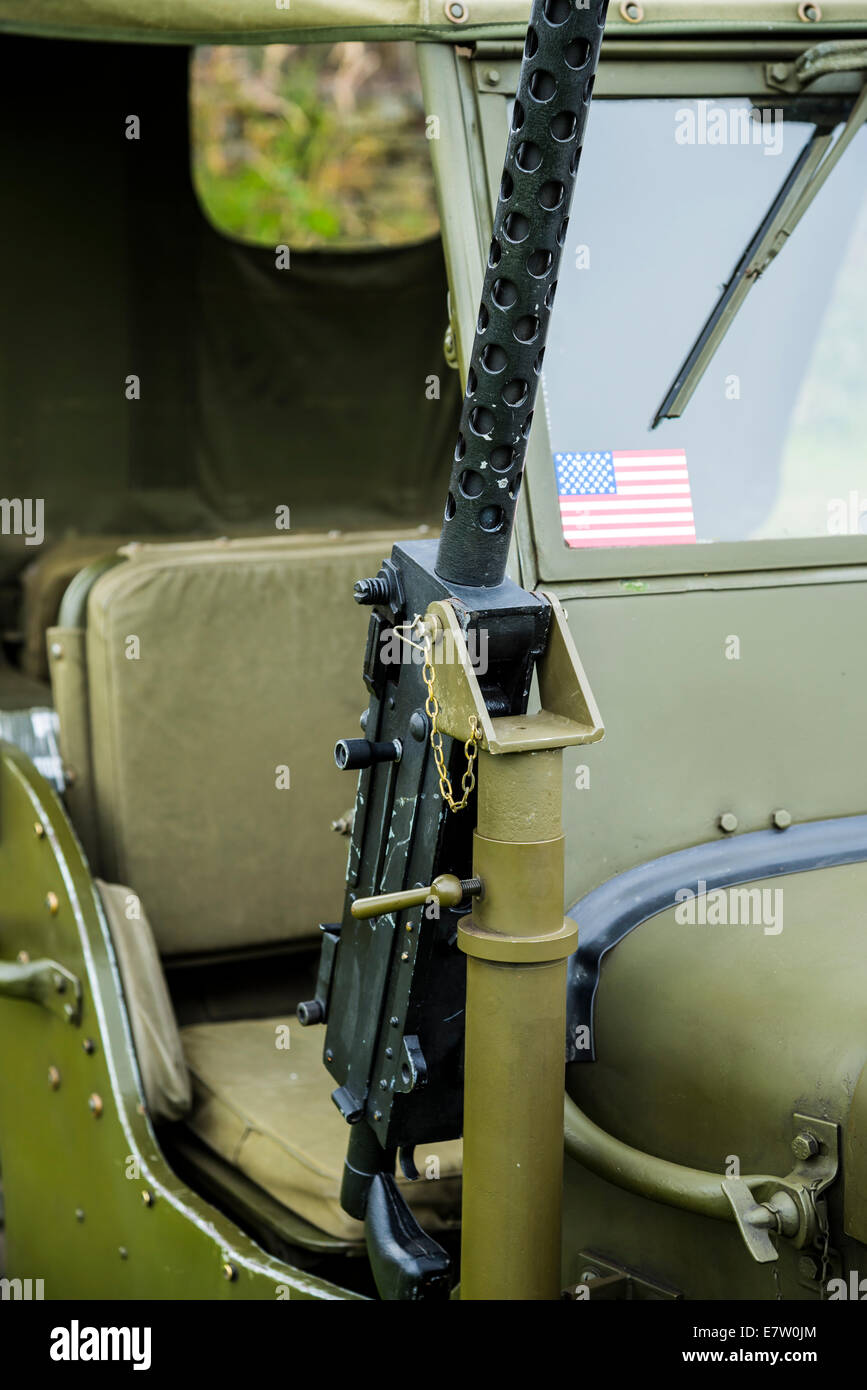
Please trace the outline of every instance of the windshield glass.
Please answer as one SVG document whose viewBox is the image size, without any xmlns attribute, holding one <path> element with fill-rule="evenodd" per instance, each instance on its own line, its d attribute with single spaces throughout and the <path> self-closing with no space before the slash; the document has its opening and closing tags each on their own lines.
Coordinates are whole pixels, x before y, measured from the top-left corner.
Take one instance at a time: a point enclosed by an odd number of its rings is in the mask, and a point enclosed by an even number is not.
<svg viewBox="0 0 867 1390">
<path fill-rule="evenodd" d="M 565 543 L 576 548 L 697 543 L 867 533 L 867 391 L 864 384 L 867 319 L 867 130 L 861 130 L 789 241 L 748 297 L 683 416 L 651 428 L 657 404 L 822 113 L 805 105 L 784 120 L 774 112 L 755 122 L 745 99 L 722 101 L 653 100 L 595 103 L 569 228 L 544 368 L 544 398 Z"/>
</svg>

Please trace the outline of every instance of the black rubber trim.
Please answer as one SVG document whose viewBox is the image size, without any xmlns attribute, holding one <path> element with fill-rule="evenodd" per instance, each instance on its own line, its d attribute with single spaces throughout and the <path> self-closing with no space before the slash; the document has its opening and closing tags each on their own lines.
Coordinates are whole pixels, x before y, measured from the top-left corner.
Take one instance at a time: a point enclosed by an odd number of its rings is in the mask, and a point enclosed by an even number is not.
<svg viewBox="0 0 867 1390">
<path fill-rule="evenodd" d="M 767 830 L 703 844 L 653 860 L 614 877 L 579 900 L 567 913 L 579 926 L 579 946 L 569 963 L 567 1006 L 567 1061 L 595 1061 L 595 1007 L 602 960 L 607 953 L 643 922 L 675 905 L 675 892 L 704 880 L 709 891 L 767 878 L 867 860 L 867 814 L 790 826 L 787 830 Z M 590 1048 L 576 1048 L 576 1030 L 583 1025 L 589 1028 Z"/>
</svg>

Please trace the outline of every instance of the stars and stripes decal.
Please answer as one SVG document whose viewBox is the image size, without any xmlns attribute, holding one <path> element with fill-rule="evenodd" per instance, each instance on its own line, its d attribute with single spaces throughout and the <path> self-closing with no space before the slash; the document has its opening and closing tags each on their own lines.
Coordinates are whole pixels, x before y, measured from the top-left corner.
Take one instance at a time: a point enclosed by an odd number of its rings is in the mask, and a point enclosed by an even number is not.
<svg viewBox="0 0 867 1390">
<path fill-rule="evenodd" d="M 695 544 L 696 535 L 686 455 L 684 450 L 658 451 L 613 451 L 554 454 L 564 540 L 574 548 L 655 545 Z"/>
</svg>

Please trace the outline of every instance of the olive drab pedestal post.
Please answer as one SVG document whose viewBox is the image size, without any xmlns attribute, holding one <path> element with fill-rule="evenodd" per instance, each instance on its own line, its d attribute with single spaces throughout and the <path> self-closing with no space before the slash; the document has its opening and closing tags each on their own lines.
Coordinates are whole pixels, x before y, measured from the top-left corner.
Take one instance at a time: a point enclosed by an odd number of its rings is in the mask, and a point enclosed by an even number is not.
<svg viewBox="0 0 867 1390">
<path fill-rule="evenodd" d="M 459 928 L 459 945 L 467 955 L 465 1074 L 462 1299 L 555 1300 L 560 1294 L 564 1063 L 566 1016 L 566 962 L 577 943 L 577 927 L 563 918 L 564 839 L 561 826 L 562 749 L 499 755 L 480 753 L 478 780 L 478 824 L 474 844 L 474 874 L 483 881 L 483 893 Z"/>
<path fill-rule="evenodd" d="M 605 731 L 557 597 L 546 593 L 552 613 L 547 646 L 537 665 L 541 710 L 520 716 L 490 716 L 452 603 L 433 603 L 426 616 L 442 730 L 460 741 L 474 728 L 478 740 L 477 821 L 473 847 L 473 910 L 458 923 L 458 944 L 467 957 L 465 1028 L 463 1200 L 461 1298 L 468 1300 L 555 1300 L 560 1294 L 563 1115 L 566 1026 L 566 963 L 577 944 L 577 925 L 564 917 L 564 839 L 562 830 L 563 748 L 598 741 Z M 437 663 L 437 653 L 447 650 L 454 658 Z"/>
</svg>

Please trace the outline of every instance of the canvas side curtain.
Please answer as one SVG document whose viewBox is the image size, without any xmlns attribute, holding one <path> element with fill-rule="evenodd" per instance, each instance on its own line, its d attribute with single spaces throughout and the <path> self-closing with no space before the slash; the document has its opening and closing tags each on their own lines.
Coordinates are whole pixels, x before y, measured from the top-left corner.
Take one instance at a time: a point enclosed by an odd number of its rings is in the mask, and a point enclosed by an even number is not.
<svg viewBox="0 0 867 1390">
<path fill-rule="evenodd" d="M 273 532 L 276 506 L 290 506 L 293 530 L 438 521 L 457 430 L 460 384 L 443 359 L 447 285 L 440 241 L 389 250 L 291 253 L 290 269 L 278 269 L 273 249 L 237 243 L 214 230 L 197 204 L 190 173 L 187 49 L 160 46 L 100 44 L 2 37 L 0 111 L 8 149 L 0 230 L 0 497 L 44 498 L 46 544 L 69 535 L 151 535 Z M 20 536 L 1 536 L 0 578 L 4 581 L 35 555 Z M 125 139 L 125 120 L 140 115 L 141 139 Z M 427 400 L 425 383 L 432 374 L 442 382 L 440 399 Z M 126 378 L 140 377 L 140 400 L 126 399 Z"/>
</svg>

